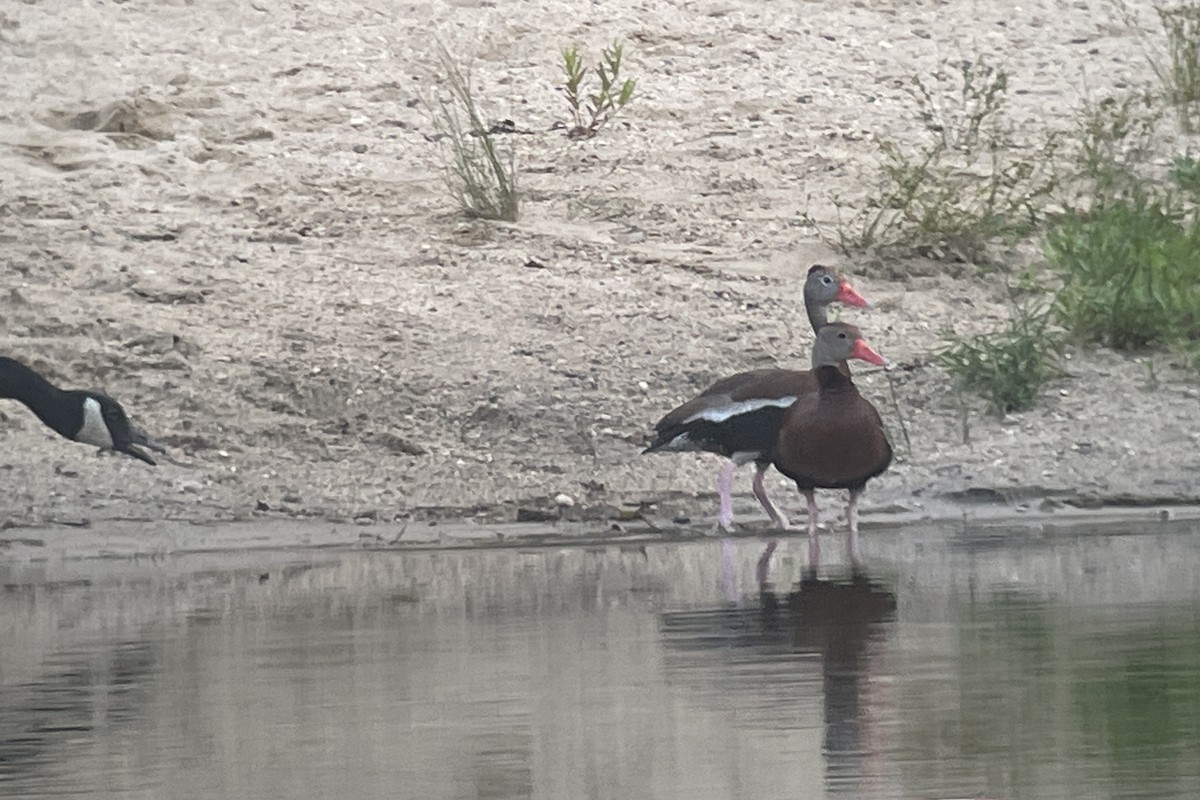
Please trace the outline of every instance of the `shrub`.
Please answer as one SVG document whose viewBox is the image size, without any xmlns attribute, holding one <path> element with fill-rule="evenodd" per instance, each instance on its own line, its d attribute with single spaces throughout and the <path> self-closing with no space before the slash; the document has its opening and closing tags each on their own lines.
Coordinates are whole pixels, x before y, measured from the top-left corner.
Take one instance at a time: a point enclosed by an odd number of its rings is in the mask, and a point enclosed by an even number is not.
<svg viewBox="0 0 1200 800">
<path fill-rule="evenodd" d="M 1053 161 L 1060 140 L 1053 135 L 1033 147 L 1022 147 L 1004 115 L 1008 85 L 1007 72 L 980 59 L 945 64 L 930 77 L 913 76 L 910 89 L 924 133 L 924 142 L 909 148 L 885 139 L 879 142 L 881 159 L 879 184 L 867 206 L 844 214 L 847 207 L 838 197 L 834 200 L 837 216 L 835 246 L 847 253 L 868 250 L 905 250 L 931 257 L 974 261 L 984 256 L 987 245 L 997 239 L 1025 236 L 1041 217 L 1041 207 L 1058 184 Z"/>
<path fill-rule="evenodd" d="M 1118 348 L 1133 348 L 1156 344 L 1172 345 L 1184 353 L 1194 352 L 1200 337 L 1200 220 L 1195 209 L 1185 209 L 1167 193 L 1156 195 L 1139 190 L 1128 196 L 1099 204 L 1086 213 L 1069 213 L 1048 230 L 1044 255 L 1064 282 L 1055 302 L 1056 314 L 1067 329 L 1084 340 Z"/>
</svg>

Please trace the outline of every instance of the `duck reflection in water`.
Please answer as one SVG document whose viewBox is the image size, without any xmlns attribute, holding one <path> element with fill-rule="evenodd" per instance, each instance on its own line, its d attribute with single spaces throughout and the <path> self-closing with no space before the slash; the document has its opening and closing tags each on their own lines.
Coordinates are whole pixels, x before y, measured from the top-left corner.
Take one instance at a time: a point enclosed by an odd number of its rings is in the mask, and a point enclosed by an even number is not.
<svg viewBox="0 0 1200 800">
<path fill-rule="evenodd" d="M 827 790 L 833 794 L 858 794 L 864 779 L 878 771 L 871 764 L 883 750 L 875 722 L 889 703 L 878 695 L 880 685 L 876 655 L 891 629 L 896 610 L 896 595 L 883 584 L 858 571 L 845 579 L 820 579 L 810 572 L 789 595 L 762 592 L 758 606 L 666 613 L 660 621 L 667 648 L 679 657 L 668 659 L 668 667 L 689 675 L 710 674 L 723 691 L 729 689 L 730 661 L 747 680 L 732 680 L 734 691 L 760 695 L 743 699 L 772 712 L 768 715 L 755 715 L 754 719 L 770 728 L 809 727 L 802 717 L 815 684 L 807 668 L 819 658 L 821 702 L 824 717 L 823 754 Z M 780 672 L 782 655 L 800 657 L 785 661 L 784 672 Z"/>
</svg>

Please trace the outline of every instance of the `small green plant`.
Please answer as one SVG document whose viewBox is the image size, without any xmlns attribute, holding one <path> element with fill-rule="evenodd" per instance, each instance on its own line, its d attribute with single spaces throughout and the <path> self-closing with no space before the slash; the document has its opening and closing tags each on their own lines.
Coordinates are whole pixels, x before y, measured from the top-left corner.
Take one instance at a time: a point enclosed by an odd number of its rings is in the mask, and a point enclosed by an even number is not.
<svg viewBox="0 0 1200 800">
<path fill-rule="evenodd" d="M 562 50 L 562 67 L 565 77 L 562 88 L 571 112 L 573 126 L 568 129 L 568 136 L 577 139 L 591 138 L 606 124 L 610 121 L 633 99 L 636 81 L 630 78 L 621 81 L 623 45 L 616 41 L 603 51 L 601 61 L 595 67 L 600 86 L 594 93 L 585 93 L 583 86 L 588 70 L 583 64 L 577 47 L 573 46 Z"/>
<path fill-rule="evenodd" d="M 1058 318 L 1066 328 L 1082 339 L 1120 349 L 1159 345 L 1170 345 L 1191 361 L 1200 350 L 1200 216 L 1194 207 L 1186 208 L 1168 194 L 1137 193 L 1101 204 L 1084 213 L 1068 213 L 1048 231 L 1044 254 L 1064 282 L 1055 304 Z"/>
<path fill-rule="evenodd" d="M 946 346 L 936 358 L 964 387 L 978 391 L 988 398 L 994 411 L 1001 415 L 1030 408 L 1036 400 L 1044 383 L 1062 373 L 1056 361 L 1062 344 L 1061 335 L 1051 327 L 1052 306 L 1044 301 L 1031 300 L 1014 306 L 1014 312 L 1005 330 L 992 334 L 983 334 L 968 338 L 959 337 L 952 329 L 942 333 Z"/>
<path fill-rule="evenodd" d="M 1007 72 L 980 59 L 945 64 L 930 77 L 913 76 L 911 90 L 925 135 L 923 144 L 907 147 L 888 140 L 880 141 L 880 179 L 872 200 L 844 216 L 847 206 L 835 198 L 837 239 L 832 243 L 844 252 L 900 249 L 931 257 L 975 261 L 984 257 L 987 244 L 998 239 L 1015 239 L 1027 234 L 1041 218 L 1042 207 L 1058 182 L 1053 160 L 1060 140 L 1055 135 L 1032 147 L 1020 146 L 1004 114 L 1008 84 Z"/>
<path fill-rule="evenodd" d="M 472 92 L 469 73 L 461 69 L 449 52 L 443 47 L 439 53 L 449 97 L 439 97 L 429 105 L 441 139 L 448 146 L 445 179 L 447 188 L 463 213 L 470 217 L 493 220 L 516 221 L 518 217 L 519 199 L 516 184 L 515 155 L 511 149 L 506 156 L 500 153 L 492 128 L 487 125 Z"/>
</svg>

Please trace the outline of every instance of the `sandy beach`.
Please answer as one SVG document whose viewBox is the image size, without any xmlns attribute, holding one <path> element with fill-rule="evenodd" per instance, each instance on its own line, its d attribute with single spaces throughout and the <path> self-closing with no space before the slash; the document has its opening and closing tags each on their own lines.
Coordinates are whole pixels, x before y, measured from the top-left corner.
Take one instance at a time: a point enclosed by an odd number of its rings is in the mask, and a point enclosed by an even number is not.
<svg viewBox="0 0 1200 800">
<path fill-rule="evenodd" d="M 1013 122 L 1065 131 L 1084 100 L 1153 79 L 1133 33 L 1114 23 L 1101 2 L 670 3 L 304 2 L 290 4 L 48 1 L 7 5 L 0 19 L 0 213 L 0 353 L 27 361 L 63 386 L 106 390 L 171 451 L 156 468 L 59 439 L 17 402 L 0 403 L 0 524 L 12 529 L 69 525 L 81 540 L 108 523 L 296 519 L 375 524 L 566 519 L 605 529 L 637 514 L 707 528 L 715 515 L 714 455 L 639 455 L 655 419 L 716 379 L 747 368 L 807 365 L 812 338 L 798 292 L 809 264 L 832 263 L 878 306 L 875 311 L 841 310 L 898 369 L 857 371 L 856 383 L 884 414 L 899 458 L 864 495 L 864 515 L 945 513 L 983 503 L 1015 510 L 1200 502 L 1200 386 L 1167 355 L 1074 348 L 1035 410 L 999 419 L 933 362 L 944 327 L 967 333 L 1000 328 L 1009 313 L 1004 274 L 953 263 L 843 258 L 823 244 L 803 216 L 832 221 L 832 197 L 863 198 L 883 137 L 902 142 L 921 133 L 904 80 L 947 59 L 984 55 L 1008 69 Z M 488 116 L 512 121 L 524 205 L 517 224 L 470 222 L 458 215 L 443 186 L 443 160 L 423 98 L 435 83 L 437 39 L 470 64 Z M 624 40 L 627 73 L 639 81 L 635 102 L 594 140 L 573 141 L 551 127 L 568 116 L 557 86 L 559 49 L 575 43 L 593 58 L 613 39 Z M 736 518 L 750 531 L 766 527 L 744 471 L 736 485 Z M 774 471 L 768 489 L 793 518 L 803 518 L 803 498 Z M 845 502 L 831 492 L 821 497 L 826 520 L 837 526 Z"/>
</svg>

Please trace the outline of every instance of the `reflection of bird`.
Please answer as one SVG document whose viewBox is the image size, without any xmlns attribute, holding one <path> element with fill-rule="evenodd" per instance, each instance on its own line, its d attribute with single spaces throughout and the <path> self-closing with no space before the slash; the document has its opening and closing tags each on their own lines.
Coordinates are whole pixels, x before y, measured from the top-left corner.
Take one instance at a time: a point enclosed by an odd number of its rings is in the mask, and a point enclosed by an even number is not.
<svg viewBox="0 0 1200 800">
<path fill-rule="evenodd" d="M 753 675 L 756 659 L 761 665 L 758 678 L 737 685 L 749 693 L 770 690 L 763 682 L 781 683 L 792 695 L 799 695 L 802 685 L 781 677 L 776 669 L 781 651 L 802 656 L 820 655 L 824 717 L 824 748 L 827 785 L 832 790 L 854 792 L 856 782 L 873 753 L 869 740 L 870 722 L 875 713 L 867 694 L 871 673 L 870 646 L 886 637 L 896 611 L 896 597 L 888 588 L 859 573 L 846 580 L 820 580 L 810 573 L 792 593 L 781 598 L 763 592 L 761 606 L 663 614 L 661 627 L 667 649 L 686 651 L 693 657 L 677 665 L 680 670 L 697 667 L 695 659 L 736 659 L 739 675 Z"/>
<path fill-rule="evenodd" d="M 146 447 L 159 452 L 165 452 L 163 447 L 130 423 L 124 409 L 115 399 L 94 391 L 58 389 L 29 367 L 11 358 L 0 357 L 0 397 L 18 400 L 29 408 L 46 425 L 67 439 L 127 454 L 154 466 L 156 462 L 136 446 Z"/>
<path fill-rule="evenodd" d="M 784 412 L 799 396 L 817 391 L 817 382 L 812 372 L 780 369 L 762 369 L 737 374 L 719 381 L 694 398 L 668 413 L 655 426 L 656 439 L 644 452 L 702 451 L 717 453 L 731 460 L 723 463 L 717 479 L 720 507 L 717 527 L 729 533 L 732 529 L 732 486 L 736 467 L 753 460 L 757 465 L 752 490 L 776 528 L 787 528 L 787 520 L 765 494 L 764 473 L 770 467 L 769 452 L 775 441 Z M 827 323 L 826 307 L 835 301 L 864 308 L 870 305 L 843 279 L 827 267 L 815 265 L 809 270 L 804 289 L 804 299 L 810 323 L 815 331 Z"/>
</svg>

